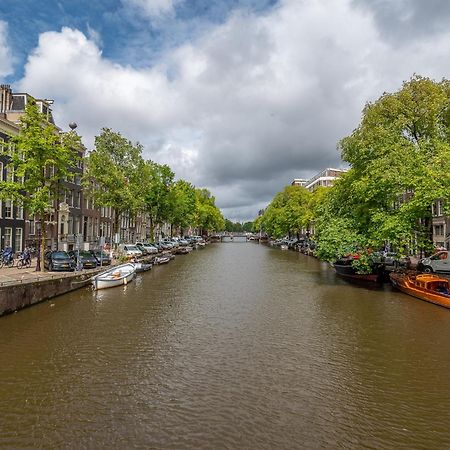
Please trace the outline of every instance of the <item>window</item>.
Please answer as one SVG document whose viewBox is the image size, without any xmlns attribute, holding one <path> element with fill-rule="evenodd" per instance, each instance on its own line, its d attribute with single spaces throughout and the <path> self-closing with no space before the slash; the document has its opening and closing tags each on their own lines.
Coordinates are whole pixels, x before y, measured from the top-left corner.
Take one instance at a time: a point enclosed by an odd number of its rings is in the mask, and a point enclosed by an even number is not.
<svg viewBox="0 0 450 450">
<path fill-rule="evenodd" d="M 16 208 L 16 218 L 19 219 L 23 219 L 23 213 L 24 211 L 23 206 L 22 204 L 18 204 Z"/>
<path fill-rule="evenodd" d="M 7 182 L 11 182 L 14 181 L 14 169 L 11 167 L 5 169 L 6 176 L 6 180 Z"/>
<path fill-rule="evenodd" d="M 8 247 L 12 247 L 12 228 L 8 228 L 8 227 L 4 229 L 4 248 Z"/>
<path fill-rule="evenodd" d="M 5 218 L 13 218 L 13 205 L 12 201 L 8 200 L 6 200 L 5 203 L 4 208 L 5 206 Z"/>
<path fill-rule="evenodd" d="M 12 142 L 8 142 L 8 153 L 11 157 L 14 153 L 16 148 L 14 143 Z"/>
<path fill-rule="evenodd" d="M 438 225 L 435 225 L 434 228 L 434 234 L 437 236 L 443 236 L 444 234 L 444 225 L 442 224 Z"/>
<path fill-rule="evenodd" d="M 73 217 L 71 216 L 69 216 L 68 221 L 68 234 L 70 235 L 74 234 L 74 228 Z"/>
<path fill-rule="evenodd" d="M 3 181 L 4 180 L 3 175 L 4 175 L 3 170 L 4 169 L 3 162 L 0 162 L 0 181 Z M 0 144 L 1 146 L 1 142 Z"/>
<path fill-rule="evenodd" d="M 35 233 L 35 223 L 34 216 L 30 216 L 29 222 L 30 226 L 29 233 L 30 235 L 34 235 Z"/>
<path fill-rule="evenodd" d="M 22 250 L 22 245 L 23 229 L 21 228 L 16 228 L 15 241 L 15 251 L 17 252 L 21 252 Z"/>
</svg>

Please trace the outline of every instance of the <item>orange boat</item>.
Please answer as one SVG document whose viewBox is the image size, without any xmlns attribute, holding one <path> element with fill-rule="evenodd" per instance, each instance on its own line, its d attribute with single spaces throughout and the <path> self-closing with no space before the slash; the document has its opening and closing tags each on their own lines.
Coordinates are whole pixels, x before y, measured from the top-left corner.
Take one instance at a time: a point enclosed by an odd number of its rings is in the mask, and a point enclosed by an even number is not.
<svg viewBox="0 0 450 450">
<path fill-rule="evenodd" d="M 405 293 L 420 299 L 448 308 L 450 308 L 450 281 L 446 279 L 433 274 L 415 274 L 391 272 L 390 277 L 393 285 L 400 290 Z"/>
</svg>

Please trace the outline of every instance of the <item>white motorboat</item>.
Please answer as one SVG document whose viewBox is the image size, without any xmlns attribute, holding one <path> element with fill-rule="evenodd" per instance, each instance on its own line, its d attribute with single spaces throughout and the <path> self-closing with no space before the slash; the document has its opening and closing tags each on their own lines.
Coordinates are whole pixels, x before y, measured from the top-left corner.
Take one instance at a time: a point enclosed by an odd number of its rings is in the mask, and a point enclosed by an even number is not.
<svg viewBox="0 0 450 450">
<path fill-rule="evenodd" d="M 98 290 L 117 286 L 124 285 L 132 281 L 135 276 L 136 272 L 136 266 L 132 263 L 124 263 L 126 264 L 119 265 L 112 268 L 93 277 L 92 281 L 94 289 Z"/>
</svg>

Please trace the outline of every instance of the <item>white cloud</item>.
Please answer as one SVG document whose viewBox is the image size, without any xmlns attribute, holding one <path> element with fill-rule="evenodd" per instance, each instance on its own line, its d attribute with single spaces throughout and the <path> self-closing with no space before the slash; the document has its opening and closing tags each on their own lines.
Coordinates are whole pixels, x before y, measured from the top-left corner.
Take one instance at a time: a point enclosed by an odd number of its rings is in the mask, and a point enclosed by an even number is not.
<svg viewBox="0 0 450 450">
<path fill-rule="evenodd" d="M 135 9 L 139 12 L 150 18 L 157 18 L 163 16 L 172 15 L 174 12 L 174 0 L 122 0 L 123 5 L 127 8 Z"/>
<path fill-rule="evenodd" d="M 38 46 L 29 58 L 20 88 L 38 96 L 55 98 L 55 114 L 61 127 L 75 119 L 89 146 L 102 126 L 108 126 L 144 144 L 148 158 L 170 164 L 177 174 L 200 186 L 209 186 L 220 205 L 235 217 L 250 218 L 257 210 L 294 177 L 307 177 L 326 167 L 341 165 L 335 143 L 357 126 L 365 101 L 376 99 L 384 91 L 397 90 L 403 81 L 418 73 L 438 79 L 449 74 L 450 32 L 445 31 L 398 46 L 383 40 L 371 11 L 352 7 L 351 1 L 336 0 L 330 2 L 286 0 L 270 12 L 260 16 L 238 12 L 199 40 L 181 46 L 164 55 L 158 64 L 138 69 L 113 63 L 104 57 L 94 41 L 88 39 L 79 31 L 67 28 L 42 34 Z"/>
<path fill-rule="evenodd" d="M 8 30 L 8 26 L 6 22 L 0 20 L 0 77 L 4 77 L 13 73 L 13 58 L 9 47 L 7 41 Z"/>
</svg>

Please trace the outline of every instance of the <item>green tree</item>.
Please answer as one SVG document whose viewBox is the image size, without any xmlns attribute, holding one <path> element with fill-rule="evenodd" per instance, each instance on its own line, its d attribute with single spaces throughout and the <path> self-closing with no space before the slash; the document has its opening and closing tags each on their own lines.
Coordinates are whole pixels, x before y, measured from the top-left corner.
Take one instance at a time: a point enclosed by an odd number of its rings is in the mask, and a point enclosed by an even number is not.
<svg viewBox="0 0 450 450">
<path fill-rule="evenodd" d="M 312 194 L 306 189 L 300 186 L 287 186 L 284 190 L 276 195 L 263 214 L 262 223 L 267 233 L 272 236 L 277 238 L 285 236 L 292 233 L 297 234 L 303 229 L 307 227 L 312 216 L 309 210 L 310 199 Z"/>
<path fill-rule="evenodd" d="M 25 109 L 25 113 L 20 119 L 20 130 L 18 135 L 11 137 L 12 147 L 3 149 L 2 156 L 6 156 L 9 161 L 6 165 L 8 175 L 5 181 L 0 181 L 0 198 L 12 200 L 24 206 L 29 214 L 34 215 L 41 223 L 41 261 L 45 250 L 46 236 L 46 225 L 54 207 L 54 202 L 58 199 L 61 180 L 76 166 L 78 158 L 78 151 L 82 146 L 79 136 L 73 131 L 66 133 L 60 133 L 56 126 L 47 121 L 46 116 L 40 112 L 34 99 L 30 98 Z"/>
<path fill-rule="evenodd" d="M 172 192 L 172 188 L 175 175 L 168 165 L 161 165 L 151 161 L 147 161 L 145 165 L 145 172 L 142 177 L 141 186 L 141 191 L 144 201 L 144 210 L 148 213 L 150 220 L 150 230 L 151 240 L 154 241 L 154 228 L 161 225 L 165 222 L 171 220 L 172 211 L 174 207 L 174 197 Z M 180 189 L 186 189 L 186 195 L 188 191 L 187 185 L 179 185 Z M 190 201 L 187 194 L 185 207 Z M 175 222 L 181 219 L 175 218 Z M 183 202 L 179 202 L 181 207 Z"/>
<path fill-rule="evenodd" d="M 336 186 L 335 200 L 340 204 L 336 211 L 342 217 L 352 218 L 356 231 L 365 235 L 369 245 L 381 246 L 386 241 L 403 250 L 414 238 L 422 248 L 431 245 L 431 205 L 438 200 L 443 201 L 448 211 L 450 200 L 450 83 L 447 79 L 437 82 L 415 75 L 397 92 L 384 94 L 375 102 L 365 106 L 361 123 L 353 133 L 340 142 L 343 159 L 351 164 L 351 170 Z"/>
<path fill-rule="evenodd" d="M 95 148 L 86 159 L 86 170 L 83 182 L 87 195 L 91 196 L 97 206 L 111 207 L 114 212 L 113 232 L 116 236 L 119 232 L 119 221 L 122 214 L 128 212 L 133 215 L 139 210 L 143 208 L 143 199 L 141 192 L 142 175 L 145 165 L 141 155 L 142 147 L 138 144 L 134 144 L 119 133 L 103 127 L 101 134 L 95 138 Z"/>
<path fill-rule="evenodd" d="M 224 228 L 226 232 L 233 232 L 234 230 L 234 226 L 233 222 L 228 219 L 225 219 L 225 224 Z"/>
<path fill-rule="evenodd" d="M 253 228 L 253 223 L 252 221 L 248 221 L 244 223 L 243 222 L 242 228 L 244 232 L 252 232 Z"/>
<path fill-rule="evenodd" d="M 223 230 L 225 226 L 225 221 L 220 210 L 219 210 L 215 204 L 215 199 L 207 189 L 200 189 L 196 188 L 196 200 L 195 225 L 199 230 L 200 234 L 208 233 L 210 231 Z"/>
<path fill-rule="evenodd" d="M 183 229 L 191 225 L 194 219 L 196 200 L 196 194 L 194 186 L 186 181 L 182 180 L 179 180 L 173 184 L 171 191 L 171 215 L 170 213 L 172 227 L 180 227 L 180 234 L 183 235 Z"/>
</svg>

